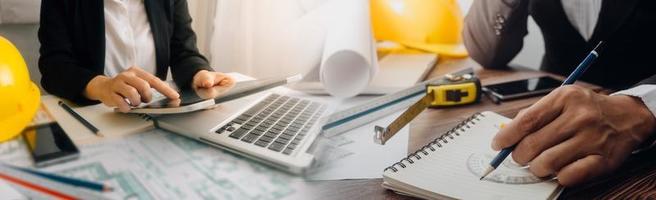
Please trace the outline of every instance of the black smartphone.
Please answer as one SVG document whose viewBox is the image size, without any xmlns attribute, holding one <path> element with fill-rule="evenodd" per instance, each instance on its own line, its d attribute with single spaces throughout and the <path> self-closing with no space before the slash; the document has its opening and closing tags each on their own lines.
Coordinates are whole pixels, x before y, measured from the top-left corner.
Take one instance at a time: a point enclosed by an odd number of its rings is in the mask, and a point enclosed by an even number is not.
<svg viewBox="0 0 656 200">
<path fill-rule="evenodd" d="M 501 100 L 509 100 L 532 96 L 534 96 L 548 93 L 562 84 L 562 81 L 553 78 L 548 76 L 527 79 L 508 82 L 489 85 L 483 87 L 484 92 L 487 92 L 492 95 Z"/>
<path fill-rule="evenodd" d="M 36 167 L 42 167 L 79 158 L 79 150 L 57 122 L 53 122 L 51 123 L 42 124 L 26 128 L 22 133 L 25 142 L 33 158 L 35 168 Z"/>
</svg>

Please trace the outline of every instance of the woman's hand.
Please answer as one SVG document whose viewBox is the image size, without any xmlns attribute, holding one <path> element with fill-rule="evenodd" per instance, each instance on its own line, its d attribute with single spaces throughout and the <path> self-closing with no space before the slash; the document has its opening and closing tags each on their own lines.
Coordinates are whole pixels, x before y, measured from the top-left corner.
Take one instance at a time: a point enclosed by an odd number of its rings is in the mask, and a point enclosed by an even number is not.
<svg viewBox="0 0 656 200">
<path fill-rule="evenodd" d="M 229 76 L 225 75 L 224 73 L 208 71 L 206 70 L 202 70 L 200 71 L 199 71 L 194 75 L 193 80 L 192 86 L 194 89 L 199 88 L 211 88 L 215 86 L 229 86 L 234 84 L 234 79 Z"/>
<path fill-rule="evenodd" d="M 518 163 L 524 165 L 528 164 L 531 172 L 540 177 L 557 176 L 559 183 L 566 186 L 575 185 L 612 171 L 619 167 L 631 152 L 648 138 L 655 128 L 656 120 L 653 115 L 641 100 L 628 96 L 621 95 L 613 96 L 598 94 L 590 90 L 575 86 L 566 86 L 557 89 L 517 115 L 515 119 L 496 135 L 492 144 L 493 149 L 498 150 L 518 143 L 512 154 L 513 159 Z"/>
<path fill-rule="evenodd" d="M 130 110 L 130 106 L 136 106 L 142 103 L 151 101 L 152 97 L 150 88 L 153 88 L 168 98 L 173 99 L 179 99 L 179 94 L 166 83 L 155 76 L 137 67 L 132 67 L 111 78 L 104 76 L 97 76 L 94 78 L 87 84 L 84 95 L 91 100 L 98 100 L 110 107 L 118 107 L 121 112 L 127 112 Z M 127 103 L 125 99 L 129 100 L 129 104 Z"/>
</svg>

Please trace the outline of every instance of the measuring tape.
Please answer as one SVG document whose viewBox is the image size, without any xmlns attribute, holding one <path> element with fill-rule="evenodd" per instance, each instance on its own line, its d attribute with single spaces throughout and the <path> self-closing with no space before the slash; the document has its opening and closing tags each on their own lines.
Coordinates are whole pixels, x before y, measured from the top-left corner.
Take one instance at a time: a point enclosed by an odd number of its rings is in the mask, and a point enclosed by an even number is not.
<svg viewBox="0 0 656 200">
<path fill-rule="evenodd" d="M 322 134 L 328 137 L 331 137 L 352 129 L 356 128 L 406 108 L 421 98 L 425 92 L 426 86 L 445 78 L 449 78 L 446 76 L 462 76 L 466 74 L 473 74 L 473 69 L 467 68 L 438 79 L 433 79 L 421 82 L 411 87 L 395 92 L 391 94 L 376 98 L 370 101 L 330 115 L 326 123 L 322 128 Z"/>
<path fill-rule="evenodd" d="M 466 105 L 476 103 L 480 100 L 481 92 L 481 84 L 479 79 L 470 74 L 457 75 L 447 74 L 444 78 L 426 85 L 425 90 L 425 95 L 421 99 L 411 106 L 389 125 L 385 128 L 376 125 L 374 131 L 374 141 L 377 143 L 382 145 L 418 115 L 426 108 L 439 108 Z"/>
</svg>

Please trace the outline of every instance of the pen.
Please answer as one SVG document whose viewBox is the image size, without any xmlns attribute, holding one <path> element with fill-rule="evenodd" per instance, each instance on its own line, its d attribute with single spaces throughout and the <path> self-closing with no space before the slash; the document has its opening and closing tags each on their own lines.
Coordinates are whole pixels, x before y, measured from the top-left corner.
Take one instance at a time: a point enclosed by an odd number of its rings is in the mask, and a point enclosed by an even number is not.
<svg viewBox="0 0 656 200">
<path fill-rule="evenodd" d="M 492 94 L 491 93 L 490 91 L 485 88 L 483 88 L 482 91 L 483 94 L 491 100 L 494 104 L 499 105 L 501 104 L 500 99 Z"/>
<path fill-rule="evenodd" d="M 99 136 L 103 136 L 99 131 L 99 129 L 98 129 L 73 110 L 73 109 L 63 102 L 59 100 L 58 105 L 59 105 L 70 114 L 77 120 L 90 130 L 96 135 Z"/>
<path fill-rule="evenodd" d="M 601 40 L 596 46 L 586 57 L 575 69 L 563 82 L 561 86 L 573 84 L 589 67 L 599 56 L 599 51 L 603 50 L 604 44 Z M 502 149 L 490 163 L 486 170 L 480 178 L 481 181 L 484 178 L 498 167 L 507 157 L 514 149 L 516 146 L 516 144 L 509 147 Z"/>
<path fill-rule="evenodd" d="M 9 166 L 9 167 L 28 173 L 46 178 L 55 181 L 79 187 L 83 187 L 85 188 L 102 192 L 106 192 L 113 191 L 113 188 L 110 186 L 105 184 L 93 182 L 85 180 L 67 177 L 58 175 L 25 168 L 14 166 Z"/>
</svg>

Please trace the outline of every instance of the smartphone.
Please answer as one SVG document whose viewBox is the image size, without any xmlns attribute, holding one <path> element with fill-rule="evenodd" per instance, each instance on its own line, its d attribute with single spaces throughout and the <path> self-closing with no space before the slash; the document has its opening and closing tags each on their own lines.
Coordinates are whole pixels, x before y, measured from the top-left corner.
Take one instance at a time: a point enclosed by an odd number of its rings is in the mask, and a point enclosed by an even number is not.
<svg viewBox="0 0 656 200">
<path fill-rule="evenodd" d="M 483 87 L 483 91 L 488 93 L 492 95 L 501 100 L 509 100 L 539 95 L 548 93 L 562 84 L 562 81 L 553 78 L 548 76 L 527 79 L 489 85 Z"/>
<path fill-rule="evenodd" d="M 50 122 L 52 123 L 40 124 L 26 128 L 22 133 L 24 140 L 33 159 L 35 167 L 43 167 L 75 159 L 79 157 L 79 150 L 57 122 Z"/>
</svg>

